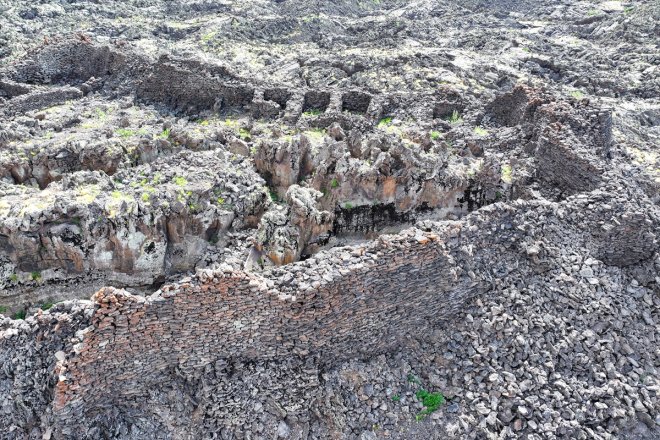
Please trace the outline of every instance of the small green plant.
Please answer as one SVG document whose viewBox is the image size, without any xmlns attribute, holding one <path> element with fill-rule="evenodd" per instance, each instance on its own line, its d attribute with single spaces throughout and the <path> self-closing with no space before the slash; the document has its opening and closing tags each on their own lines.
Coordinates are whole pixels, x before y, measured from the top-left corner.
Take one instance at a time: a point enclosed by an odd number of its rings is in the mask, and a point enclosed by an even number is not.
<svg viewBox="0 0 660 440">
<path fill-rule="evenodd" d="M 122 128 L 120 128 L 116 130 L 116 134 L 119 136 L 123 138 L 126 138 L 131 137 L 135 135 L 135 131 L 128 129 Z"/>
<path fill-rule="evenodd" d="M 187 185 L 188 182 L 187 181 L 184 177 L 180 176 L 175 176 L 172 180 L 172 181 L 175 185 L 180 186 L 182 187 Z"/>
<path fill-rule="evenodd" d="M 39 281 L 42 277 L 41 273 L 38 271 L 35 271 L 31 272 L 31 279 L 34 281 Z"/>
<path fill-rule="evenodd" d="M 218 32 L 210 32 L 203 35 L 202 34 L 201 41 L 204 43 L 209 43 L 217 33 Z"/>
<path fill-rule="evenodd" d="M 474 132 L 479 136 L 486 136 L 488 133 L 489 132 L 485 129 L 479 126 L 478 126 L 474 128 Z"/>
<path fill-rule="evenodd" d="M 243 140 L 248 140 L 251 138 L 251 134 L 250 131 L 244 128 L 240 128 L 242 129 L 239 129 L 239 137 Z"/>
<path fill-rule="evenodd" d="M 14 283 L 16 283 L 18 280 L 18 275 L 14 273 L 9 276 L 9 280 Z"/>
<path fill-rule="evenodd" d="M 270 188 L 269 189 L 269 194 L 272 201 L 276 203 L 280 203 L 281 201 L 277 193 L 274 189 Z"/>
<path fill-rule="evenodd" d="M 108 114 L 103 110 L 99 108 L 96 109 L 96 114 L 98 118 L 99 119 L 103 121 L 107 119 L 108 118 Z"/>
<path fill-rule="evenodd" d="M 171 133 L 171 129 L 169 128 L 167 128 L 163 130 L 157 137 L 161 139 L 169 139 Z"/>
<path fill-rule="evenodd" d="M 143 128 L 136 130 L 127 129 L 123 128 L 118 128 L 115 133 L 119 136 L 123 138 L 129 138 L 129 137 L 146 135 L 148 132 Z"/>
<path fill-rule="evenodd" d="M 6 313 L 7 309 L 7 307 L 5 306 L 0 306 L 0 314 L 2 314 Z"/>
<path fill-rule="evenodd" d="M 587 15 L 591 17 L 591 16 L 595 16 L 599 14 L 599 12 L 598 10 L 592 9 L 587 12 Z"/>
<path fill-rule="evenodd" d="M 51 302 L 47 302 L 41 305 L 41 309 L 45 311 L 45 310 L 49 310 L 55 304 Z"/>
<path fill-rule="evenodd" d="M 325 129 L 315 128 L 310 129 L 304 132 L 313 142 L 317 142 L 322 141 L 325 136 L 327 132 Z"/>
<path fill-rule="evenodd" d="M 502 181 L 508 184 L 512 183 L 512 167 L 509 165 L 503 165 L 501 169 L 501 177 Z"/>
<path fill-rule="evenodd" d="M 398 402 L 402 399 L 401 398 L 398 394 L 396 394 L 392 396 L 392 401 L 397 402 Z"/>
<path fill-rule="evenodd" d="M 193 202 L 188 203 L 188 207 L 191 213 L 197 213 L 201 211 L 201 205 L 197 203 Z"/>
<path fill-rule="evenodd" d="M 224 122 L 224 125 L 229 128 L 238 128 L 239 121 L 235 119 L 227 118 L 226 118 Z"/>
<path fill-rule="evenodd" d="M 457 110 L 454 110 L 450 116 L 449 117 L 449 122 L 453 124 L 457 124 L 462 122 L 462 118 L 460 114 Z"/>
<path fill-rule="evenodd" d="M 388 126 L 392 123 L 393 118 L 391 116 L 387 116 L 380 119 L 377 125 L 378 128 L 384 128 Z"/>
<path fill-rule="evenodd" d="M 424 389 L 420 389 L 415 394 L 418 400 L 420 400 L 425 408 L 416 416 L 416 420 L 422 420 L 425 416 L 434 412 L 442 405 L 445 403 L 445 398 L 443 394 L 439 392 L 435 393 L 430 393 Z"/>
<path fill-rule="evenodd" d="M 315 108 L 312 108 L 307 110 L 303 113 L 303 115 L 310 116 L 317 116 L 321 114 L 323 110 Z"/>
<path fill-rule="evenodd" d="M 12 319 L 17 320 L 24 320 L 27 314 L 28 313 L 24 310 L 23 310 L 16 312 L 12 317 Z"/>
<path fill-rule="evenodd" d="M 220 205 L 220 206 L 225 204 L 225 199 L 221 197 L 218 197 L 217 200 L 217 204 Z"/>
<path fill-rule="evenodd" d="M 146 203 L 147 202 L 149 202 L 150 198 L 150 194 L 146 192 L 145 192 L 141 194 L 141 200 Z"/>
<path fill-rule="evenodd" d="M 349 202 L 348 202 L 344 204 L 344 209 L 349 210 L 353 209 L 353 205 Z"/>
<path fill-rule="evenodd" d="M 334 189 L 339 187 L 339 183 L 337 179 L 335 178 L 333 178 L 331 182 L 331 188 L 333 188 Z"/>
<path fill-rule="evenodd" d="M 441 133 L 437 131 L 431 131 L 430 134 L 430 138 L 435 141 L 436 140 L 437 140 L 441 137 Z"/>
<path fill-rule="evenodd" d="M 531 52 L 530 48 L 526 47 L 524 47 L 521 49 L 525 52 L 529 53 Z"/>
<path fill-rule="evenodd" d="M 572 91 L 571 94 L 572 97 L 578 100 L 580 100 L 584 97 L 584 93 L 578 90 L 574 90 L 576 91 Z"/>
</svg>

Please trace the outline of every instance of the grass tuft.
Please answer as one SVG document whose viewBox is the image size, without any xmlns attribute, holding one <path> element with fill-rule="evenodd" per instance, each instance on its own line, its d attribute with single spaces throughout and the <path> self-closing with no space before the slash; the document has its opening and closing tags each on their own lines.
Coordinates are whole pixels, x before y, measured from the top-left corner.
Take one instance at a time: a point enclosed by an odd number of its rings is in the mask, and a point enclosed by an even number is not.
<svg viewBox="0 0 660 440">
<path fill-rule="evenodd" d="M 454 110 L 450 116 L 449 117 L 449 122 L 453 124 L 457 124 L 462 122 L 462 118 L 460 114 L 457 110 Z"/>
<path fill-rule="evenodd" d="M 41 305 L 41 309 L 45 311 L 50 309 L 55 304 L 51 302 L 47 302 Z"/>
<path fill-rule="evenodd" d="M 479 136 L 486 136 L 488 133 L 489 132 L 485 129 L 479 126 L 478 126 L 474 128 L 474 132 Z"/>
</svg>

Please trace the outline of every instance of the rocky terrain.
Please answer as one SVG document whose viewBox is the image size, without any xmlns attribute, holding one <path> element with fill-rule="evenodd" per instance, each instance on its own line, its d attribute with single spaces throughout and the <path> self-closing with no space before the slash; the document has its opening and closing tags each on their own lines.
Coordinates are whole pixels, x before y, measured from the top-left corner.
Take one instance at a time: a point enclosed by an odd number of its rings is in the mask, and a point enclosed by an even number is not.
<svg viewBox="0 0 660 440">
<path fill-rule="evenodd" d="M 256 0 L 0 1 L 0 438 L 5 439 L 528 439 L 660 439 L 660 3 L 653 1 L 334 0 L 330 1 Z"/>
</svg>

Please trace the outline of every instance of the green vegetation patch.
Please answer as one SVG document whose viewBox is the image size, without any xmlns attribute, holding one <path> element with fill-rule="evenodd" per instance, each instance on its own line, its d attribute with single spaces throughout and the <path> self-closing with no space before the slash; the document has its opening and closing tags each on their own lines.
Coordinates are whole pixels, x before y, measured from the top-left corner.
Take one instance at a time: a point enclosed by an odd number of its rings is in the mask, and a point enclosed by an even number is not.
<svg viewBox="0 0 660 440">
<path fill-rule="evenodd" d="M 251 139 L 251 135 L 250 131 L 244 128 L 240 128 L 238 134 L 241 139 L 246 141 Z"/>
<path fill-rule="evenodd" d="M 503 165 L 501 169 L 501 177 L 502 181 L 508 184 L 512 183 L 512 169 L 511 165 Z"/>
<path fill-rule="evenodd" d="M 45 311 L 50 309 L 55 304 L 51 302 L 47 302 L 41 305 L 41 309 Z"/>
<path fill-rule="evenodd" d="M 578 90 L 576 90 L 571 92 L 571 96 L 576 99 L 579 100 L 583 98 L 584 98 L 584 93 Z"/>
<path fill-rule="evenodd" d="M 165 129 L 156 137 L 162 139 L 167 139 L 170 137 L 171 131 L 168 127 L 167 129 Z"/>
<path fill-rule="evenodd" d="M 303 111 L 303 115 L 308 116 L 317 116 L 321 114 L 323 110 L 315 108 L 310 108 L 312 109 L 309 109 L 304 112 Z"/>
<path fill-rule="evenodd" d="M 180 176 L 176 176 L 174 177 L 173 177 L 172 181 L 175 185 L 180 186 L 182 187 L 187 185 L 188 183 L 188 182 L 184 177 Z"/>
<path fill-rule="evenodd" d="M 147 133 L 145 129 L 133 130 L 124 128 L 120 128 L 115 131 L 115 133 L 120 137 L 125 138 L 129 138 L 138 135 L 143 135 Z"/>
<path fill-rule="evenodd" d="M 388 126 L 392 123 L 393 118 L 391 116 L 387 116 L 380 119 L 377 125 L 378 128 L 384 128 Z"/>
<path fill-rule="evenodd" d="M 270 188 L 268 190 L 271 200 L 275 203 L 281 203 L 282 201 L 275 190 L 276 189 Z"/>
<path fill-rule="evenodd" d="M 420 412 L 416 417 L 416 420 L 420 420 L 439 409 L 439 407 L 445 403 L 445 398 L 443 394 L 439 392 L 432 393 L 427 391 L 424 389 L 420 389 L 415 394 L 418 400 L 424 405 L 425 409 Z"/>
</svg>

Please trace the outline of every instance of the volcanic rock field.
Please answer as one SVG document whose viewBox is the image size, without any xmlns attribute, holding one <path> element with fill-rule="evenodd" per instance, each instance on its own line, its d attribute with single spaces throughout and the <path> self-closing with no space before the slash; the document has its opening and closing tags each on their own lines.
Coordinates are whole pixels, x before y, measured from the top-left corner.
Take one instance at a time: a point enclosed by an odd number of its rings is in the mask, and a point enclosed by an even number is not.
<svg viewBox="0 0 660 440">
<path fill-rule="evenodd" d="M 660 1 L 415 0 L 0 0 L 0 440 L 116 439 L 336 440 L 529 439 L 660 440 Z"/>
</svg>

